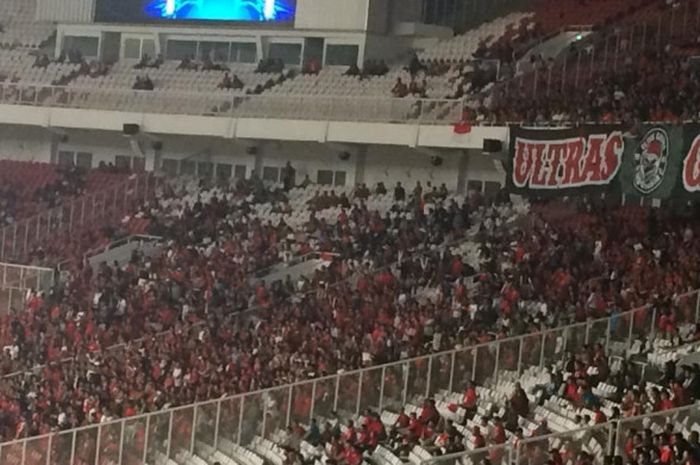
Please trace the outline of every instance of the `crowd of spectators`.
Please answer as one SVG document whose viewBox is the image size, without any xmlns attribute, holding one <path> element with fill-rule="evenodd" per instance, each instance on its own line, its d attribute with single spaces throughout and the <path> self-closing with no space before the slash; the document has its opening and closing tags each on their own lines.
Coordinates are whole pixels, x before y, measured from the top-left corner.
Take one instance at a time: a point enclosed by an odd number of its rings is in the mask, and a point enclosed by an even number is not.
<svg viewBox="0 0 700 465">
<path fill-rule="evenodd" d="M 134 69 L 154 68 L 156 69 L 160 67 L 164 62 L 164 60 L 161 54 L 158 54 L 155 59 L 151 58 L 147 53 L 144 53 L 138 63 L 134 65 Z"/>
<path fill-rule="evenodd" d="M 625 208 L 610 209 L 598 204 L 578 211 L 567 205 L 536 205 L 527 227 L 512 229 L 502 227 L 503 217 L 494 209 L 482 217 L 478 234 L 482 264 L 473 264 L 440 245 L 456 241 L 466 231 L 474 209 L 442 197 L 440 188 L 416 186 L 411 195 L 399 184 L 394 189 L 395 205 L 384 218 L 362 204 L 369 188 L 358 186 L 353 204 L 331 224 L 312 215 L 303 229 L 294 231 L 284 224 L 264 224 L 250 214 L 255 201 L 286 202 L 284 191 L 266 189 L 255 178 L 230 190 L 203 190 L 192 198 L 173 192 L 143 210 L 154 224 L 154 231 L 169 240 L 164 252 L 152 258 L 135 256 L 127 266 L 80 270 L 50 295 L 31 297 L 28 310 L 9 315 L 4 322 L 5 372 L 19 368 L 27 372 L 1 381 L 6 414 L 3 423 L 3 438 L 40 433 L 159 409 L 167 406 L 218 397 L 441 350 L 606 315 L 651 302 L 680 320 L 687 308 L 675 306 L 669 297 L 698 286 L 698 265 L 691 259 L 697 246 L 693 238 L 698 225 L 692 211 L 672 212 Z M 298 254 L 313 249 L 334 251 L 340 257 L 308 279 L 271 285 L 246 279 L 253 270 L 278 262 L 285 238 L 291 238 Z M 115 343 L 123 343 L 118 349 L 106 350 Z M 256 307 L 255 314 L 239 312 Z M 474 287 L 470 277 L 478 271 Z"/>
<path fill-rule="evenodd" d="M 627 418 L 686 406 L 700 399 L 700 369 L 697 365 L 668 370 L 661 380 L 647 382 L 625 362 L 616 371 L 609 368 L 604 348 L 597 344 L 583 347 L 581 351 L 549 370 L 543 368 L 544 382 L 528 391 L 517 381 L 503 402 L 476 411 L 480 401 L 478 387 L 469 381 L 465 385 L 461 402 L 450 404 L 447 410 L 458 416 L 449 417 L 440 413 L 433 398 L 424 399 L 418 410 L 408 413 L 403 407 L 397 410 L 393 423 L 386 427 L 379 414 L 369 409 L 362 414 L 359 421 L 345 424 L 326 422 L 322 430 L 313 419 L 307 428 L 295 423 L 278 442 L 286 449 L 288 462 L 303 464 L 317 460 L 334 463 L 359 464 L 365 452 L 369 455 L 379 447 L 385 448 L 404 462 L 412 461 L 410 456 L 417 446 L 434 457 L 471 450 L 470 460 L 474 465 L 506 464 L 506 454 L 498 446 L 518 447 L 521 463 L 594 465 L 609 453 L 610 440 L 624 445 L 624 463 L 638 465 L 664 464 L 693 465 L 700 463 L 700 448 L 697 431 L 684 438 L 682 423 L 654 421 L 654 431 L 648 422 L 642 432 L 627 424 L 621 431 L 625 437 L 610 437 L 607 430 L 583 432 L 561 437 L 558 446 L 551 447 L 548 439 L 536 440 L 555 432 L 547 420 L 536 415 L 544 409 L 567 416 L 567 412 L 578 412 L 573 421 L 575 429 L 623 421 Z M 600 383 L 610 383 L 618 388 L 605 401 L 591 390 Z M 600 454 L 591 453 L 589 446 L 591 440 L 604 444 L 607 448 Z M 401 387 L 387 384 L 384 392 Z M 301 447 L 302 440 L 314 447 Z"/>
<path fill-rule="evenodd" d="M 226 89 L 239 90 L 244 89 L 245 85 L 236 74 L 230 75 L 229 72 L 225 72 L 221 82 L 218 86 L 221 89 Z"/>
<path fill-rule="evenodd" d="M 25 179 L 12 179 L 12 173 L 7 173 L 7 176 L 0 175 L 1 184 L 0 189 L 0 226 L 13 223 L 42 208 L 52 208 L 68 198 L 81 195 L 85 189 L 86 177 L 85 171 L 75 166 L 59 166 L 56 170 L 54 179 L 27 192 L 25 188 Z"/>
<path fill-rule="evenodd" d="M 591 80 L 587 79 L 590 69 L 587 58 L 577 87 L 574 70 L 569 72 L 562 86 L 561 64 L 547 63 L 538 75 L 538 92 L 533 96 L 534 84 L 530 81 L 519 87 L 517 78 L 508 86 L 508 91 L 488 104 L 477 108 L 473 117 L 478 122 L 501 123 L 511 121 L 522 121 L 532 124 L 566 124 L 592 122 L 603 123 L 623 122 L 628 123 L 643 121 L 675 122 L 700 119 L 698 108 L 700 104 L 700 78 L 698 66 L 691 56 L 697 44 L 683 46 L 669 45 L 663 50 L 650 50 L 638 57 L 628 54 L 620 62 L 616 71 L 609 62 L 606 72 L 596 73 Z M 604 63 L 599 61 L 600 68 L 605 69 Z M 554 66 L 554 72 L 549 72 L 550 66 Z"/>
<path fill-rule="evenodd" d="M 334 301 L 353 290 L 349 282 L 328 290 L 324 298 L 311 293 L 299 301 L 288 301 L 289 294 L 310 286 L 326 286 L 347 276 L 349 263 L 344 260 L 333 264 L 305 284 L 286 282 L 268 289 L 262 284 L 251 284 L 245 277 L 251 270 L 280 260 L 274 244 L 290 234 L 314 236 L 320 250 L 333 249 L 347 256 L 374 260 L 378 265 L 419 244 L 442 243 L 459 209 L 455 204 L 424 217 L 409 219 L 399 208 L 394 219 L 380 217 L 358 204 L 333 226 L 311 216 L 306 231 L 291 232 L 285 225 L 264 225 L 246 215 L 246 203 L 211 196 L 208 201 L 196 201 L 187 207 L 160 205 L 171 213 L 160 218 L 151 207 L 155 231 L 172 241 L 165 252 L 157 258 L 136 258 L 122 269 L 103 266 L 93 274 L 87 268 L 49 296 L 35 296 L 30 302 L 31 312 L 19 312 L 6 321 L 3 341 L 8 342 L 4 364 L 6 370 L 50 363 L 32 375 L 6 378 L 5 388 L 19 389 L 32 405 L 15 398 L 23 410 L 42 414 L 25 420 L 33 433 L 59 421 L 62 428 L 92 421 L 72 405 L 89 392 L 97 410 L 123 416 L 127 398 L 104 391 L 101 387 L 119 382 L 128 370 L 136 368 L 132 392 L 140 391 L 139 399 L 129 399 L 128 404 L 139 411 L 163 406 L 151 391 L 153 375 L 139 370 L 159 364 L 158 352 L 169 353 L 173 362 L 187 345 L 191 355 L 203 356 L 197 369 L 206 370 L 224 362 L 216 377 L 192 390 L 187 386 L 162 401 L 185 402 L 215 393 L 239 392 L 260 386 L 308 377 L 311 370 L 321 374 L 361 362 L 360 343 L 362 333 L 331 336 L 330 329 L 345 319 L 356 319 L 358 314 L 332 315 L 323 310 Z M 129 344 L 117 353 L 103 351 L 108 345 L 157 332 L 169 330 L 165 336 Z M 262 307 L 258 326 L 250 326 L 235 317 L 235 311 L 254 306 Z M 369 274 L 365 276 L 357 286 L 373 290 L 378 300 L 385 291 Z M 309 330 L 308 339 L 318 341 L 302 355 L 303 363 L 292 354 Z M 57 382 L 61 396 L 42 390 L 40 372 Z M 255 183 L 242 183 L 234 195 L 256 196 Z M 428 263 L 410 263 L 424 280 L 439 272 L 423 273 Z M 330 361 L 320 358 L 320 346 L 329 345 Z M 77 355 L 77 363 L 63 364 L 57 362 L 68 355 Z M 77 386 L 68 380 L 88 366 Z M 396 356 L 380 350 L 376 357 L 389 359 Z M 262 342 L 278 336 L 275 345 L 263 347 Z M 378 282 L 395 282 L 388 272 Z M 257 195 L 284 195 L 260 189 Z M 131 369 L 116 361 L 129 360 Z M 385 230 L 391 222 L 399 229 Z M 259 351 L 258 357 L 250 358 L 251 351 Z M 304 325 L 318 316 L 318 323 Z M 230 379 L 236 379 L 236 386 L 228 386 Z M 465 227 L 464 218 L 454 224 Z M 416 231 L 416 221 L 425 229 Z M 173 365 L 161 372 L 167 376 Z M 344 313 L 351 309 L 348 299 Z"/>
<path fill-rule="evenodd" d="M 154 83 L 146 73 L 145 75 L 141 75 L 137 76 L 135 81 L 132 87 L 135 90 L 146 90 L 150 91 L 154 90 Z"/>
</svg>

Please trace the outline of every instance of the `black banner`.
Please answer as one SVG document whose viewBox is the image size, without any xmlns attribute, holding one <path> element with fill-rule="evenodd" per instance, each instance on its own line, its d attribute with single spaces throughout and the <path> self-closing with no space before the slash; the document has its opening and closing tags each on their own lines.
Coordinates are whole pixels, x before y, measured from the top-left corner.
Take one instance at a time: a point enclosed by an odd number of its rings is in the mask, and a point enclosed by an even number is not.
<svg viewBox="0 0 700 465">
<path fill-rule="evenodd" d="M 583 189 L 607 190 L 614 181 L 621 167 L 625 144 L 620 128 L 608 126 L 592 126 L 578 128 L 549 130 L 541 129 L 511 128 L 510 151 L 507 186 L 513 192 L 524 194 L 556 194 L 561 195 L 568 191 Z"/>
<path fill-rule="evenodd" d="M 660 125 L 638 125 L 634 130 L 624 131 L 618 126 L 588 126 L 577 128 L 549 130 L 539 129 L 511 128 L 507 186 L 511 192 L 528 195 L 565 195 L 578 190 L 585 192 L 605 192 L 613 190 L 634 197 L 672 198 L 682 192 L 690 193 L 700 191 L 700 125 Z"/>
</svg>

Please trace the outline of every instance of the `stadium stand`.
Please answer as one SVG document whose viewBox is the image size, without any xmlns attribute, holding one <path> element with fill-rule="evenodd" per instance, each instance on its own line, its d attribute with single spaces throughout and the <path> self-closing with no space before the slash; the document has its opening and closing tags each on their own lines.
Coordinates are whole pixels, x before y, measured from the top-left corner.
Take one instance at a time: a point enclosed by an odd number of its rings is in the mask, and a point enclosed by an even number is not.
<svg viewBox="0 0 700 465">
<path fill-rule="evenodd" d="M 248 150 L 255 171 L 246 179 L 223 179 L 163 178 L 157 175 L 0 160 L 0 259 L 18 262 L 0 267 L 0 440 L 0 465 L 596 465 L 618 461 L 632 465 L 700 465 L 700 367 L 694 358 L 700 345 L 700 218 L 696 204 L 685 200 L 659 207 L 618 205 L 613 198 L 577 196 L 524 201 L 501 191 L 488 202 L 433 181 L 433 173 L 407 176 L 416 184 L 333 186 L 294 181 L 291 164 L 281 169 L 281 183 L 260 180 L 263 156 Z M 526 13 L 513 12 L 413 54 L 408 65 L 369 62 L 362 68 L 267 72 L 264 67 L 156 59 L 88 63 L 80 57 L 52 60 L 38 51 L 56 27 L 33 22 L 33 2 L 4 1 L 0 8 L 0 69 L 5 79 L 2 103 L 23 103 L 141 112 L 263 116 L 388 121 L 562 124 L 664 122 L 697 119 L 700 94 L 693 59 L 698 45 L 688 18 L 700 21 L 699 3 L 649 0 L 540 0 Z M 548 60 L 533 56 L 530 71 L 515 66 L 529 49 L 568 27 L 583 27 L 592 37 Z M 158 245 L 118 263 L 93 263 L 119 239 L 147 232 Z M 149 134 L 142 135 L 151 145 L 156 170 L 164 146 Z M 485 155 L 480 142 L 475 150 L 500 172 L 500 156 Z M 513 72 L 500 75 L 495 60 Z M 684 23 L 672 22 L 682 8 Z"/>
<path fill-rule="evenodd" d="M 0 6 L 0 44 L 4 47 L 20 47 L 36 49 L 43 45 L 55 31 L 55 26 L 50 23 L 39 22 L 35 21 L 35 17 L 36 1 L 6 0 Z"/>
<path fill-rule="evenodd" d="M 126 177 L 119 174 L 96 171 L 87 172 L 76 167 L 61 167 L 44 163 L 32 163 L 8 160 L 0 160 L 0 180 L 2 184 L 0 196 L 1 201 L 0 218 L 2 225 L 12 224 L 35 214 L 41 210 L 54 207 L 61 203 L 84 194 L 92 193 L 100 189 L 108 188 Z"/>
</svg>

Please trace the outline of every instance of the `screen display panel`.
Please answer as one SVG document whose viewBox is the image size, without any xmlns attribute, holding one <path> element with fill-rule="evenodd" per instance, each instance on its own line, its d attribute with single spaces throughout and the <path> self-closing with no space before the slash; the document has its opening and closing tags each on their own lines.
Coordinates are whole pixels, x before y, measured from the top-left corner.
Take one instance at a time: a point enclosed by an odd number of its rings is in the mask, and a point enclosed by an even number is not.
<svg viewBox="0 0 700 465">
<path fill-rule="evenodd" d="M 239 22 L 288 22 L 293 21 L 296 7 L 296 0 L 97 0 L 96 20 L 104 22 L 121 22 L 214 21 Z"/>
</svg>

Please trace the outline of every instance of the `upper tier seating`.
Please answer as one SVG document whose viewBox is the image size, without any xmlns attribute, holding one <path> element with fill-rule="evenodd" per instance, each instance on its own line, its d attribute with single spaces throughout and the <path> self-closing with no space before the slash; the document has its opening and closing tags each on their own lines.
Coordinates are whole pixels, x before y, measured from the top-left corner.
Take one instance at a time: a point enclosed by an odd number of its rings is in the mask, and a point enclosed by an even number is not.
<svg viewBox="0 0 700 465">
<path fill-rule="evenodd" d="M 33 0 L 1 0 L 0 5 L 0 45 L 4 46 L 17 47 L 37 48 L 43 44 L 56 30 L 54 24 L 43 22 L 35 22 L 35 16 L 36 2 Z"/>
</svg>

